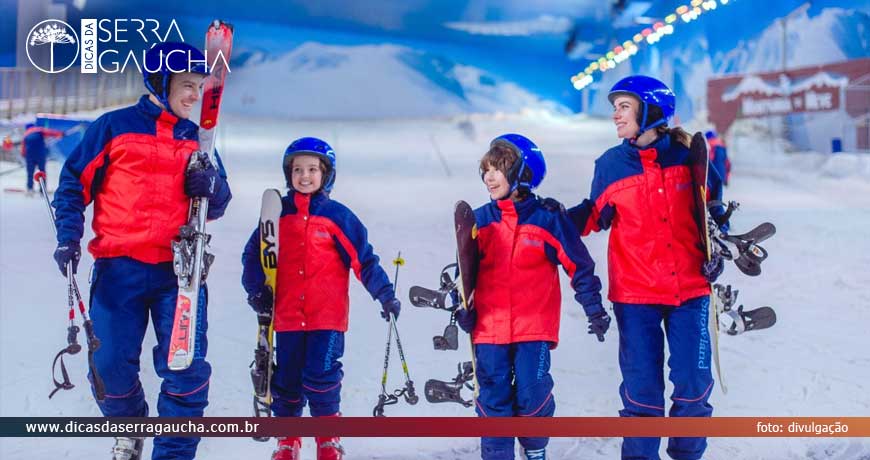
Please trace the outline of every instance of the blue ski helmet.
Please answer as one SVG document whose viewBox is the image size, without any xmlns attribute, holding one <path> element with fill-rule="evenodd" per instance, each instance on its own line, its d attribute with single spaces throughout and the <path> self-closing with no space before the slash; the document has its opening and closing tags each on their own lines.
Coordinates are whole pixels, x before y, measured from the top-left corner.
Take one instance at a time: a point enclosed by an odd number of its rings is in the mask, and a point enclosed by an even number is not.
<svg viewBox="0 0 870 460">
<path fill-rule="evenodd" d="M 332 190 L 336 176 L 336 156 L 331 146 L 324 141 L 320 139 L 312 137 L 304 137 L 294 141 L 286 148 L 283 158 L 283 167 L 285 178 L 288 188 L 292 189 L 291 172 L 292 158 L 297 155 L 310 155 L 318 157 L 325 162 L 328 168 L 323 178 L 322 190 L 328 193 Z"/>
<path fill-rule="evenodd" d="M 145 88 L 158 99 L 168 112 L 172 113 L 168 100 L 170 77 L 172 73 L 190 72 L 205 75 L 209 75 L 205 57 L 201 51 L 194 46 L 181 42 L 163 42 L 148 50 L 145 56 L 143 66 L 143 76 Z"/>
<path fill-rule="evenodd" d="M 528 191 L 536 189 L 542 182 L 546 174 L 546 165 L 544 157 L 538 146 L 529 139 L 522 135 L 509 133 L 511 134 L 504 134 L 496 138 L 491 142 L 490 146 L 503 145 L 513 150 L 518 155 L 518 160 L 513 164 L 506 177 L 510 186 L 510 193 L 518 189 L 524 189 Z M 524 176 L 529 177 L 525 173 L 527 170 L 531 172 L 530 177 L 524 180 Z"/>
<path fill-rule="evenodd" d="M 709 140 L 717 137 L 717 136 L 716 132 L 712 130 L 709 130 L 705 132 L 705 138 Z"/>
<path fill-rule="evenodd" d="M 623 95 L 629 95 L 639 100 L 641 105 L 637 121 L 640 129 L 639 134 L 659 126 L 666 125 L 675 112 L 675 95 L 667 85 L 657 79 L 642 75 L 633 75 L 622 79 L 613 86 L 607 96 L 612 105 L 616 97 Z"/>
</svg>

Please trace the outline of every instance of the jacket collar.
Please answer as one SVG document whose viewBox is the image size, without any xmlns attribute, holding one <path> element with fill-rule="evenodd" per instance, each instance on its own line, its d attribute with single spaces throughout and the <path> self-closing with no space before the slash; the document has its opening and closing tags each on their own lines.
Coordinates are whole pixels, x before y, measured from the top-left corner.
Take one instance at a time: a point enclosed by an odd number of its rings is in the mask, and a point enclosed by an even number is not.
<svg viewBox="0 0 870 460">
<path fill-rule="evenodd" d="M 628 139 L 624 139 L 622 143 L 623 147 L 637 151 L 652 149 L 655 149 L 659 151 L 665 151 L 669 149 L 671 145 L 671 140 L 670 135 L 665 134 L 659 137 L 653 142 L 647 146 L 643 147 L 638 146 Z"/>
<path fill-rule="evenodd" d="M 653 162 L 657 161 L 661 158 L 661 154 L 670 150 L 671 146 L 671 138 L 669 135 L 665 134 L 656 139 L 654 142 L 644 147 L 638 146 L 628 139 L 623 139 L 622 147 L 628 150 L 630 153 L 635 154 L 643 161 Z"/>
<path fill-rule="evenodd" d="M 295 206 L 298 212 L 309 213 L 311 209 L 316 209 L 329 199 L 327 194 L 326 194 L 321 191 L 314 194 L 307 194 L 299 193 L 294 190 L 290 190 L 288 194 L 292 199 Z"/>
<path fill-rule="evenodd" d="M 187 119 L 180 119 L 176 116 L 162 109 L 151 101 L 148 95 L 142 95 L 135 107 L 139 112 L 161 124 L 167 124 L 172 127 L 176 137 L 183 139 L 197 139 L 198 127 L 194 122 Z"/>
<path fill-rule="evenodd" d="M 491 200 L 491 204 L 500 210 L 504 214 L 514 214 L 523 219 L 532 213 L 539 205 L 537 196 L 531 193 L 526 199 L 516 202 L 510 199 L 496 200 Z"/>
</svg>

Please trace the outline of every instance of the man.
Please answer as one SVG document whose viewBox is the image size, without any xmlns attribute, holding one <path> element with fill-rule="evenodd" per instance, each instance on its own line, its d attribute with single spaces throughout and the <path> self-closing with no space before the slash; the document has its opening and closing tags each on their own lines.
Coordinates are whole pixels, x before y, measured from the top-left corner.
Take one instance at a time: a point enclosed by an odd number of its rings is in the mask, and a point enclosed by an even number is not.
<svg viewBox="0 0 870 460">
<path fill-rule="evenodd" d="M 198 126 L 187 118 L 200 99 L 203 81 L 208 72 L 202 52 L 185 43 L 163 43 L 148 51 L 145 61 L 145 85 L 151 94 L 142 97 L 136 105 L 104 114 L 89 127 L 82 141 L 65 162 L 53 205 L 56 209 L 58 246 L 54 256 L 62 273 L 71 262 L 74 274 L 79 259 L 85 207 L 94 202 L 92 226 L 95 236 L 87 246 L 95 260 L 91 288 L 90 310 L 96 333 L 103 343 L 95 356 L 95 366 L 105 382 L 106 398 L 97 402 L 104 416 L 145 417 L 149 412 L 138 374 L 141 346 L 150 316 L 158 341 L 153 351 L 155 370 L 163 380 L 156 408 L 160 416 L 201 417 L 206 406 L 211 369 L 205 358 L 208 343 L 205 338 L 207 293 L 204 285 L 200 295 L 197 333 L 200 337 L 191 367 L 181 371 L 170 371 L 166 365 L 177 295 L 177 279 L 173 269 L 170 243 L 186 221 L 191 197 L 209 198 L 208 219 L 221 218 L 232 196 L 220 160 L 203 170 L 187 171 L 190 155 L 198 149 Z M 152 460 L 193 459 L 200 438 L 156 437 Z M 140 459 L 142 438 L 116 438 L 113 460 Z"/>
<path fill-rule="evenodd" d="M 26 184 L 26 193 L 33 196 L 33 176 L 36 168 L 38 167 L 40 171 L 45 172 L 45 169 L 48 150 L 45 140 L 46 137 L 62 138 L 65 134 L 61 131 L 39 127 L 32 123 L 28 123 L 21 144 L 21 155 L 25 158 L 27 175 Z"/>
</svg>

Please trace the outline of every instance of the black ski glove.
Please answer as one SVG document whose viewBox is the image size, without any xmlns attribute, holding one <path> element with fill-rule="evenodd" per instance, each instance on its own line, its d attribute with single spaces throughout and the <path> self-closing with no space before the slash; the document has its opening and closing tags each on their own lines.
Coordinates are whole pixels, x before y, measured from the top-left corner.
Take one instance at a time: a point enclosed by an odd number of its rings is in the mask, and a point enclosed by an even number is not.
<svg viewBox="0 0 870 460">
<path fill-rule="evenodd" d="M 596 335 L 599 342 L 604 342 L 605 338 L 605 334 L 609 328 L 611 318 L 607 312 L 602 309 L 598 312 L 588 316 L 588 333 Z"/>
<path fill-rule="evenodd" d="M 382 310 L 381 315 L 388 323 L 390 319 L 390 314 L 392 314 L 395 318 L 397 320 L 399 316 L 401 308 L 401 304 L 399 300 L 394 298 L 387 301 L 382 304 Z"/>
<path fill-rule="evenodd" d="M 724 259 L 718 252 L 714 252 L 711 259 L 711 260 L 703 262 L 701 269 L 703 275 L 709 283 L 714 283 L 723 272 L 724 270 Z"/>
<path fill-rule="evenodd" d="M 214 198 L 220 188 L 224 185 L 223 180 L 213 165 L 209 164 L 205 169 L 196 169 L 188 172 L 185 181 L 185 192 L 190 198 L 201 197 L 210 199 Z"/>
<path fill-rule="evenodd" d="M 248 296 L 247 301 L 248 303 L 255 312 L 260 315 L 266 315 L 271 314 L 273 305 L 273 294 L 269 286 L 265 286 L 258 292 Z"/>
<path fill-rule="evenodd" d="M 476 309 L 469 310 L 461 307 L 456 310 L 456 319 L 459 326 L 465 332 L 470 334 L 476 325 L 477 315 Z"/>
<path fill-rule="evenodd" d="M 555 199 L 550 197 L 546 197 L 541 199 L 541 203 L 542 207 L 543 207 L 549 211 L 558 212 L 564 212 L 567 210 L 562 203 Z"/>
<path fill-rule="evenodd" d="M 68 241 L 63 243 L 59 243 L 55 251 L 53 256 L 58 265 L 59 270 L 65 278 L 67 275 L 67 265 L 72 262 L 72 270 L 73 274 L 77 274 L 77 267 L 81 254 L 80 243 L 76 241 Z"/>
</svg>

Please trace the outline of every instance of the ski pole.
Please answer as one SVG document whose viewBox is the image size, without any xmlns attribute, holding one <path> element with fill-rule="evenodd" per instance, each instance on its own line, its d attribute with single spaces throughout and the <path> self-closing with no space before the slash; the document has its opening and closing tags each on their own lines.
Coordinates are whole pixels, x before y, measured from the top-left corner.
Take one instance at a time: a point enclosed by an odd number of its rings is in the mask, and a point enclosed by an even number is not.
<svg viewBox="0 0 870 460">
<path fill-rule="evenodd" d="M 413 381 L 409 377 L 408 367 L 404 356 L 396 325 L 395 316 L 390 312 L 389 319 L 388 335 L 385 350 L 384 369 L 381 382 L 382 391 L 378 398 L 378 402 L 373 410 L 373 416 L 378 417 L 384 416 L 384 407 L 388 405 L 398 404 L 398 397 L 403 397 L 409 404 L 413 405 L 417 403 L 419 399 L 415 392 Z M 390 351 L 392 340 L 392 336 L 395 331 L 397 346 L 402 364 L 406 383 L 404 388 L 395 390 L 392 394 L 387 393 L 386 385 L 388 373 Z M 393 283 L 394 287 L 394 291 L 397 290 L 398 272 L 400 266 L 404 264 L 404 259 L 401 258 L 401 251 L 393 261 L 396 266 Z"/>
<path fill-rule="evenodd" d="M 402 365 L 405 381 L 404 398 L 410 404 L 415 406 L 419 399 L 415 392 L 414 384 L 410 377 L 408 368 L 401 343 L 394 315 L 390 313 L 390 325 L 395 334 L 396 338 L 397 349 Z M 398 275 L 400 266 L 404 265 L 404 259 L 401 258 L 400 250 L 397 256 L 393 263 L 396 267 L 394 277 L 394 290 L 398 293 Z"/>
<path fill-rule="evenodd" d="M 398 398 L 394 395 L 387 393 L 386 385 L 387 381 L 389 362 L 390 351 L 392 339 L 392 327 L 389 327 L 387 340 L 385 348 L 384 367 L 381 382 L 382 391 L 378 398 L 378 402 L 373 410 L 373 417 L 384 417 L 384 406 L 398 403 Z"/>
<path fill-rule="evenodd" d="M 105 388 L 104 383 L 97 370 L 94 359 L 94 354 L 102 344 L 95 334 L 93 324 L 86 310 L 73 270 L 72 261 L 66 265 L 68 289 L 69 320 L 71 324 L 68 328 L 67 341 L 68 345 L 56 355 L 52 367 L 52 376 L 56 389 L 50 393 L 49 398 L 61 389 L 69 390 L 75 387 L 70 381 L 62 358 L 63 354 L 75 355 L 82 349 L 77 340 L 77 335 L 80 329 L 74 324 L 75 310 L 75 302 L 77 302 L 85 330 L 88 348 L 88 363 L 92 376 L 95 394 L 97 401 L 103 401 L 105 397 Z M 48 195 L 44 171 L 39 171 L 34 174 L 34 180 L 39 183 L 41 193 L 44 199 L 53 229 L 57 235 L 56 219 Z M 61 364 L 61 372 L 64 380 L 62 383 L 57 381 L 54 370 L 59 359 Z"/>
</svg>

